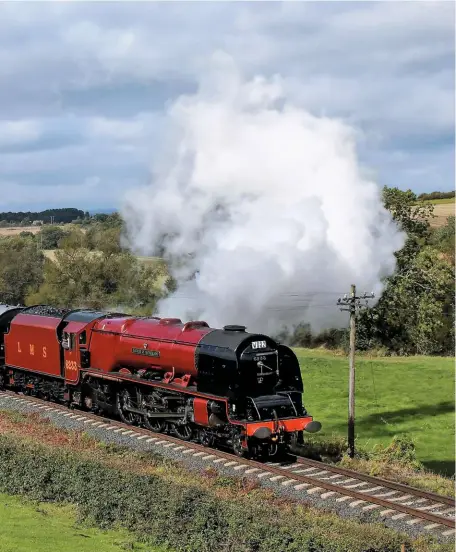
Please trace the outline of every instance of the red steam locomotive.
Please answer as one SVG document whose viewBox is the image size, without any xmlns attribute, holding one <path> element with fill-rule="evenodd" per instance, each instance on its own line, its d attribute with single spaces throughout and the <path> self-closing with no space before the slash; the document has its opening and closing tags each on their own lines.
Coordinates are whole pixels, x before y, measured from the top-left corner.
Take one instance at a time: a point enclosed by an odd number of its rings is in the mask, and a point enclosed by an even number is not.
<svg viewBox="0 0 456 552">
<path fill-rule="evenodd" d="M 320 430 L 321 424 L 308 415 L 302 404 L 303 385 L 298 362 L 292 350 L 264 335 L 247 333 L 244 326 L 226 326 L 222 329 L 212 329 L 203 321 L 182 322 L 173 318 L 136 317 L 124 314 L 62 309 L 41 305 L 27 308 L 2 305 L 0 309 L 0 388 L 5 388 L 120 418 L 126 424 L 140 424 L 153 431 L 169 431 L 186 440 L 195 439 L 208 446 L 219 445 L 228 446 L 238 454 L 265 458 L 286 451 L 294 438 L 300 444 L 303 440 L 303 431 L 314 432 Z"/>
</svg>

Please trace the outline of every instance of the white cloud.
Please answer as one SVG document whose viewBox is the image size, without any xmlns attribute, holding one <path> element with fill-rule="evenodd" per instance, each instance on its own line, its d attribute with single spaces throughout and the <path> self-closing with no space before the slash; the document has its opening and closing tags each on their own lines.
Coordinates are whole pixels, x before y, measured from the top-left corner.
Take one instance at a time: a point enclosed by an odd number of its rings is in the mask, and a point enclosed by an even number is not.
<svg viewBox="0 0 456 552">
<path fill-rule="evenodd" d="M 89 131 L 94 137 L 109 138 L 120 141 L 137 141 L 138 139 L 145 138 L 146 133 L 147 123 L 145 120 L 138 117 L 133 120 L 110 119 L 103 117 L 94 117 L 88 122 Z"/>
<path fill-rule="evenodd" d="M 20 120 L 16 121 L 0 120 L 0 148 L 7 146 L 16 146 L 22 144 L 27 144 L 39 138 L 41 134 L 41 126 L 38 121 L 28 120 Z"/>
<path fill-rule="evenodd" d="M 165 105 L 193 86 L 207 70 L 212 53 L 219 50 L 231 55 L 247 79 L 259 74 L 269 80 L 275 75 L 292 102 L 314 113 L 343 118 L 358 129 L 362 140 L 361 156 L 388 185 L 412 185 L 418 192 L 430 188 L 452 188 L 454 177 L 452 139 L 454 128 L 454 4 L 449 2 L 265 3 L 71 3 L 3 3 L 0 21 L 0 179 L 10 181 L 17 173 L 32 186 L 49 177 L 53 185 L 74 180 L 76 173 L 81 182 L 96 173 L 101 182 L 112 179 L 112 162 L 125 186 L 158 162 L 155 151 L 160 143 Z M 94 205 L 106 205 L 106 193 L 100 185 L 92 188 L 91 199 Z M 43 203 L 56 197 L 42 189 Z M 397 164 L 396 153 L 404 153 L 403 162 Z"/>
</svg>

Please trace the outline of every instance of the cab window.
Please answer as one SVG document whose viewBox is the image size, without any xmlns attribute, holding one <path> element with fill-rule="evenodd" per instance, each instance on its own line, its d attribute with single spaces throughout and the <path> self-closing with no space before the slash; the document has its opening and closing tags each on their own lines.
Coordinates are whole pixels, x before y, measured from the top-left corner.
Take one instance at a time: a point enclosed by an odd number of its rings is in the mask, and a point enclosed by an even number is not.
<svg viewBox="0 0 456 552">
<path fill-rule="evenodd" d="M 81 345 L 85 345 L 86 343 L 87 336 L 86 335 L 86 331 L 84 331 L 79 334 L 79 344 Z"/>
</svg>

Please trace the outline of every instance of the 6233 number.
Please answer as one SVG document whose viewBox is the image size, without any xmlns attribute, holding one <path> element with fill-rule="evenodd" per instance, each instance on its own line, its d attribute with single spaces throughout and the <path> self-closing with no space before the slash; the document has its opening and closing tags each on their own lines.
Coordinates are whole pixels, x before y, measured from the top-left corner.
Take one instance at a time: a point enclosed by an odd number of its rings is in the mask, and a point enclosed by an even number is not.
<svg viewBox="0 0 456 552">
<path fill-rule="evenodd" d="M 76 371 L 77 373 L 78 367 L 76 361 L 66 360 L 65 363 L 65 367 L 67 371 Z"/>
</svg>

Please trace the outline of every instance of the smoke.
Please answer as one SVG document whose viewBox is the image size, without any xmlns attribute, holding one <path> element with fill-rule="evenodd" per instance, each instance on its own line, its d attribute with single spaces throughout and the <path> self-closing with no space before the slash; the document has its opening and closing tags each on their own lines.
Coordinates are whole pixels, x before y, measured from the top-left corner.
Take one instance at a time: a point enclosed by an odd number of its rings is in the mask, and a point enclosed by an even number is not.
<svg viewBox="0 0 456 552">
<path fill-rule="evenodd" d="M 269 79 L 259 76 L 247 81 L 243 80 L 232 60 L 221 53 L 213 57 L 211 68 L 195 94 L 182 96 L 168 107 L 166 117 L 168 133 L 150 185 L 128 193 L 123 211 L 130 245 L 140 255 L 154 255 L 160 248 L 179 283 L 178 291 L 160 303 L 160 315 L 205 320 L 214 327 L 232 323 L 244 324 L 252 331 L 274 332 L 305 320 L 318 328 L 341 323 L 335 303 L 338 295 L 348 291 L 351 283 L 356 283 L 360 291 L 382 292 L 381 278 L 391 273 L 395 266 L 394 252 L 403 246 L 403 237 L 382 205 L 379 187 L 361 170 L 356 153 L 355 130 L 338 120 L 314 116 L 287 99 L 281 77 Z"/>
</svg>

